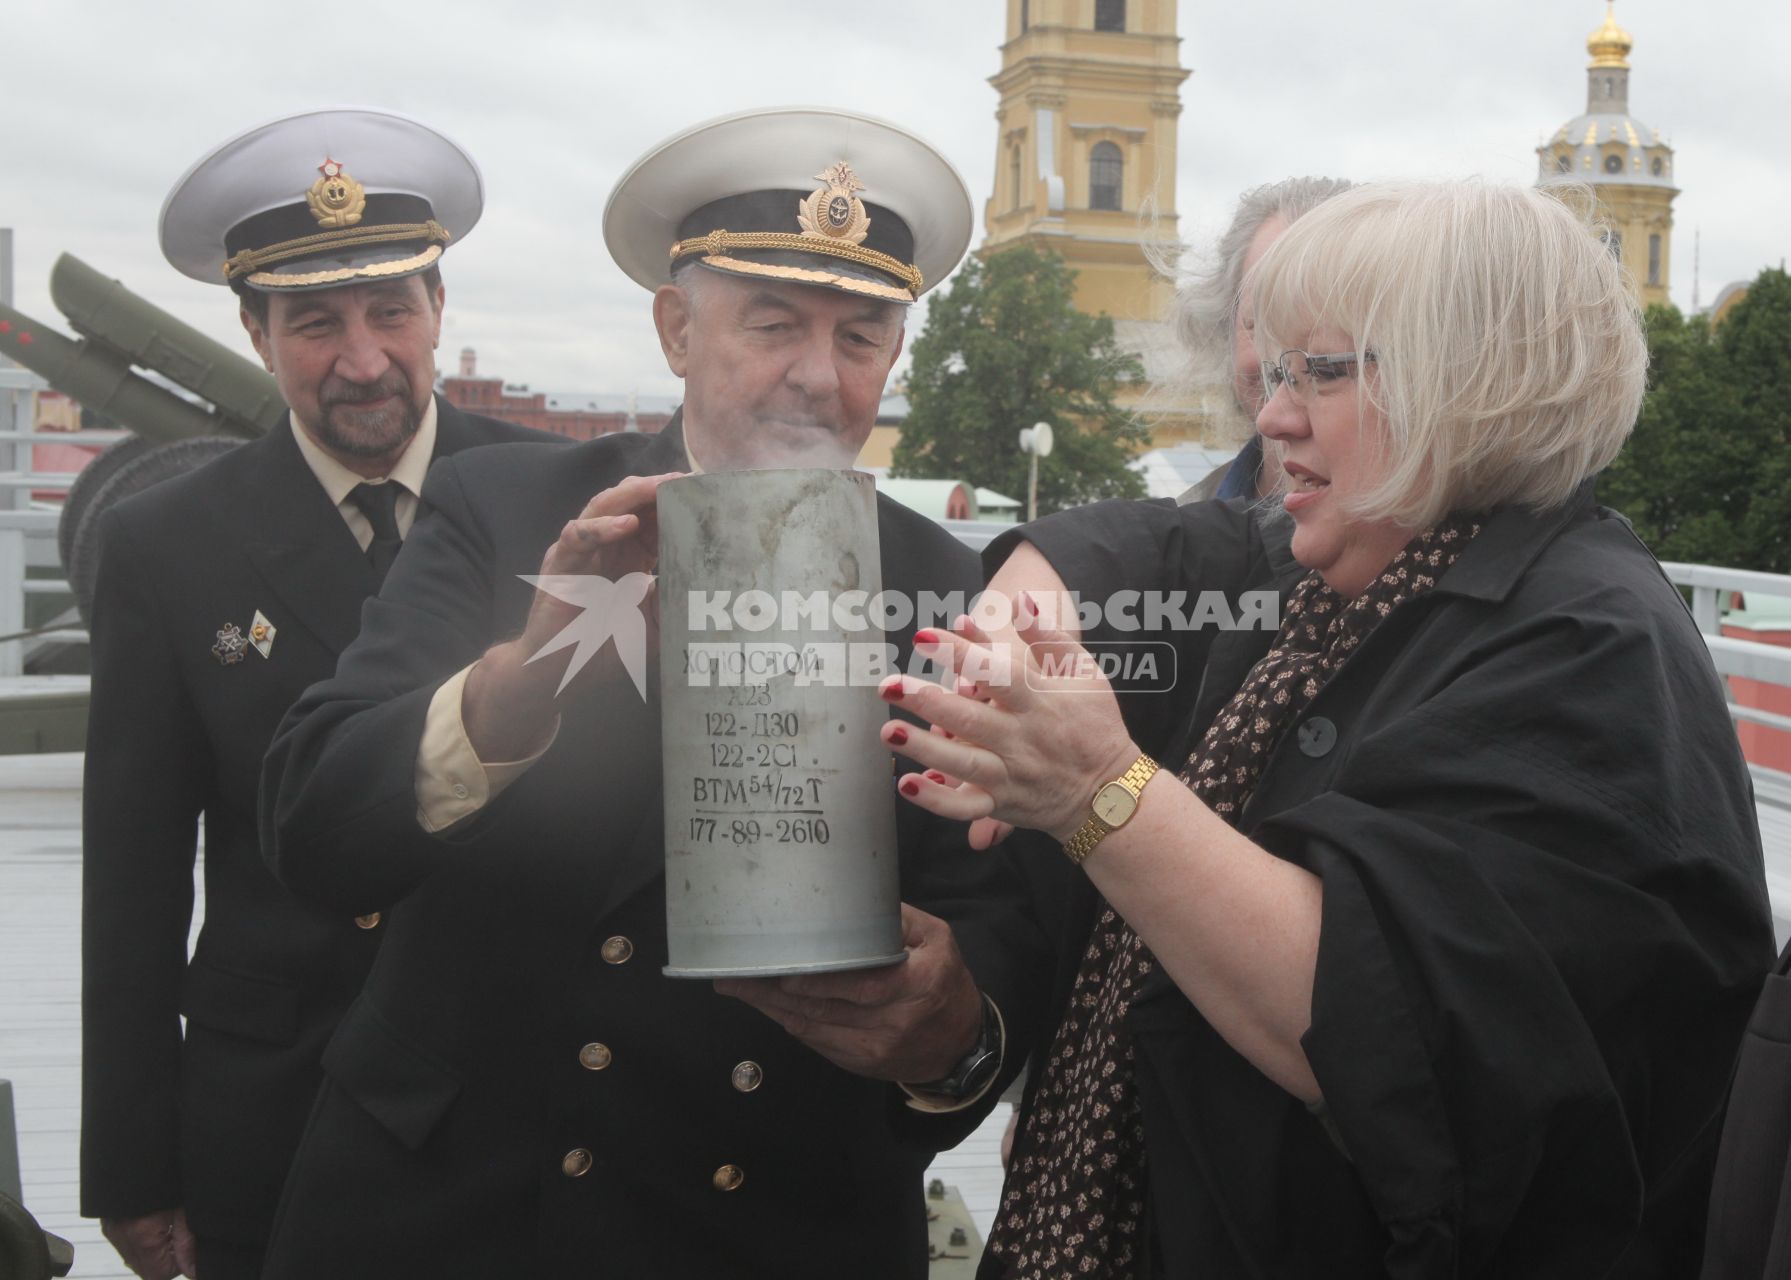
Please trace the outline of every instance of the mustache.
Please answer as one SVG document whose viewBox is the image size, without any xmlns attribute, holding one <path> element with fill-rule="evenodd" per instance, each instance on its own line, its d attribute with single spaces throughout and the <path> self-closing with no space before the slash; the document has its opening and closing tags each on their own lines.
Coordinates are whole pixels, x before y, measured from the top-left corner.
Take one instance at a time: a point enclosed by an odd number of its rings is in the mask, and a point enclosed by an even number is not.
<svg viewBox="0 0 1791 1280">
<path fill-rule="evenodd" d="M 359 383 L 332 376 L 319 388 L 319 404 L 326 409 L 341 405 L 353 406 L 373 402 L 392 396 L 399 396 L 408 402 L 410 390 L 408 379 L 400 368 L 394 367 L 372 383 Z"/>
</svg>

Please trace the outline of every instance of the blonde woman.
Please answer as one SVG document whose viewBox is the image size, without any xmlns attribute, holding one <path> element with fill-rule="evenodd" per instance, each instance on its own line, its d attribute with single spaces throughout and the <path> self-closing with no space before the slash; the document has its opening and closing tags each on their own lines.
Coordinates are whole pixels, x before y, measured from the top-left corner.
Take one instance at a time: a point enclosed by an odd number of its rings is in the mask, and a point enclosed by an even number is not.
<svg viewBox="0 0 1791 1280">
<path fill-rule="evenodd" d="M 1617 453 L 1638 413 L 1647 357 L 1635 307 L 1610 253 L 1558 200 L 1532 189 L 1453 183 L 1355 188 L 1305 215 L 1264 256 L 1256 278 L 1256 339 L 1268 396 L 1257 427 L 1276 448 L 1294 558 L 1308 572 L 1281 601 L 1279 629 L 1115 632 L 1107 620 L 1079 635 L 1057 596 L 1220 588 L 1232 600 L 1275 579 L 1261 530 L 1242 503 L 1107 503 L 1028 525 L 991 549 L 995 590 L 1021 602 L 1015 632 L 989 636 L 970 624 L 916 638 L 967 673 L 958 693 L 899 677 L 884 692 L 953 734 L 906 735 L 903 794 L 936 814 L 1034 827 L 1063 841 L 1092 899 L 1078 972 L 1032 1085 L 983 1274 L 1001 1276 L 1675 1276 L 1695 1273 L 1721 1105 L 1734 1050 L 1773 947 L 1749 782 L 1706 650 L 1678 596 L 1622 520 L 1594 503 L 1591 480 Z M 1172 690 L 1110 684 L 1066 658 L 1139 639 L 1166 641 L 1177 657 Z"/>
</svg>

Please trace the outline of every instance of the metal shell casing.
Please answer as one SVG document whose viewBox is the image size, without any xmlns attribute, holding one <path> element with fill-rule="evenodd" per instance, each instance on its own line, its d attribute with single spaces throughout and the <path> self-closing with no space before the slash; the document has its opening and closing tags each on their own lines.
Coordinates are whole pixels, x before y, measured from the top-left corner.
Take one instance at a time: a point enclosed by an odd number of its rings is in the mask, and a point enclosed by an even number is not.
<svg viewBox="0 0 1791 1280">
<path fill-rule="evenodd" d="M 658 489 L 658 560 L 669 976 L 694 977 L 788 974 L 879 966 L 903 959 L 891 757 L 876 736 L 888 713 L 875 688 L 888 655 L 885 636 L 863 604 L 881 593 L 876 496 L 871 476 L 849 471 L 797 469 L 702 474 L 669 481 Z"/>
</svg>

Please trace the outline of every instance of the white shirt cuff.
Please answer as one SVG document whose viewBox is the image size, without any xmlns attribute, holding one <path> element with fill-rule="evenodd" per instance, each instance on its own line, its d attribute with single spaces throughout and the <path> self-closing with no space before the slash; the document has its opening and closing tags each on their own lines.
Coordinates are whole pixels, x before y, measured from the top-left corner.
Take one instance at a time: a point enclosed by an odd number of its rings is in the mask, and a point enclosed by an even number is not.
<svg viewBox="0 0 1791 1280">
<path fill-rule="evenodd" d="M 462 694 L 472 666 L 468 665 L 440 686 L 431 700 L 417 754 L 415 780 L 418 825 L 431 834 L 442 832 L 479 812 L 542 757 L 557 737 L 559 722 L 557 716 L 549 738 L 539 751 L 519 761 L 483 762 L 478 757 L 466 733 L 462 716 Z"/>
</svg>

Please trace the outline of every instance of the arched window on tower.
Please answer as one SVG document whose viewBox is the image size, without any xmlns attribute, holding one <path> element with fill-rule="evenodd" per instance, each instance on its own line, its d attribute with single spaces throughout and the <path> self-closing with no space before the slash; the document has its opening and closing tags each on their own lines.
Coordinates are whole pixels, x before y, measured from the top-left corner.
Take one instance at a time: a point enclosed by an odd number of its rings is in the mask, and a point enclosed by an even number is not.
<svg viewBox="0 0 1791 1280">
<path fill-rule="evenodd" d="M 1118 146 L 1111 142 L 1104 141 L 1095 144 L 1090 153 L 1090 191 L 1089 208 L 1095 210 L 1120 210 L 1123 175 L 1123 156 Z"/>
<path fill-rule="evenodd" d="M 1020 0 L 1019 29 L 1022 34 L 1028 30 L 1029 26 L 1029 0 Z"/>
<path fill-rule="evenodd" d="M 1662 246 L 1662 237 L 1658 234 L 1649 234 L 1649 245 L 1648 285 L 1660 285 Z"/>
<path fill-rule="evenodd" d="M 1010 189 L 1012 193 L 1011 208 L 1018 210 L 1024 206 L 1022 186 L 1022 157 L 1020 145 L 1014 142 L 1009 149 Z"/>
<path fill-rule="evenodd" d="M 1614 153 L 1606 156 L 1603 163 L 1604 171 L 1608 174 L 1620 174 L 1623 170 L 1623 158 L 1619 155 Z"/>
<path fill-rule="evenodd" d="M 1556 171 L 1559 173 L 1570 173 L 1572 170 L 1572 155 L 1563 153 L 1556 156 Z"/>
<path fill-rule="evenodd" d="M 1126 7 L 1125 0 L 1096 0 L 1095 9 L 1094 31 L 1124 32 L 1126 28 Z"/>
</svg>

